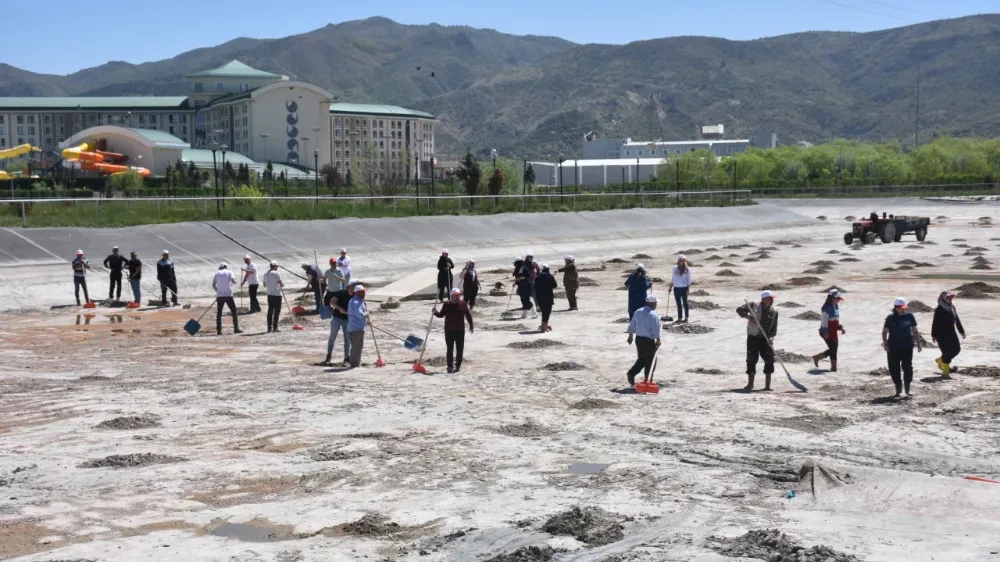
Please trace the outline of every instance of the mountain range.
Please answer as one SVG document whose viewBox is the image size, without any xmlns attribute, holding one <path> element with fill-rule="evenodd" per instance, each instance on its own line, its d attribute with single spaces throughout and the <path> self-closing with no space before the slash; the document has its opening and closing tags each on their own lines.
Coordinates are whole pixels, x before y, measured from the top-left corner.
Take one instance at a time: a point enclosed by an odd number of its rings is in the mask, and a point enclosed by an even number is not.
<svg viewBox="0 0 1000 562">
<path fill-rule="evenodd" d="M 440 119 L 436 138 L 439 157 L 456 157 L 467 148 L 477 151 L 494 147 L 505 156 L 549 159 L 578 156 L 580 139 L 591 130 L 603 136 L 629 136 L 638 140 L 683 140 L 695 137 L 698 125 L 722 123 L 732 139 L 764 131 L 777 132 L 781 143 L 847 138 L 912 143 L 917 123 L 918 82 L 921 141 L 939 135 L 1000 136 L 1000 14 L 936 21 L 869 33 L 808 32 L 748 41 L 689 36 L 635 42 L 624 45 L 578 44 L 554 37 L 520 36 L 461 26 L 403 25 L 382 17 L 329 25 L 310 32 L 279 39 L 239 38 L 214 47 L 196 49 L 165 60 L 139 64 L 114 61 L 65 76 L 37 74 L 0 63 L 0 96 L 184 95 L 189 87 L 183 76 L 237 59 L 254 67 L 327 87 L 342 101 L 391 103 L 428 111 Z"/>
</svg>

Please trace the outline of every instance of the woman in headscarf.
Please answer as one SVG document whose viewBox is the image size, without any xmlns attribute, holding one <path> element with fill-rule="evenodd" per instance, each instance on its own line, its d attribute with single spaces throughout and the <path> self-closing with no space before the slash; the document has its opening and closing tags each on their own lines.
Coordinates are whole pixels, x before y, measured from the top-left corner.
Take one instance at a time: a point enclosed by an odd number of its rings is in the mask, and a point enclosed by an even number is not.
<svg viewBox="0 0 1000 562">
<path fill-rule="evenodd" d="M 677 265 L 673 268 L 672 275 L 671 285 L 677 306 L 678 312 L 677 323 L 687 323 L 689 319 L 688 295 L 691 282 L 691 271 L 687 263 L 685 255 L 681 254 L 678 258 Z"/>
<path fill-rule="evenodd" d="M 625 285 L 628 289 L 628 309 L 629 319 L 631 319 L 635 311 L 645 306 L 648 292 L 653 283 L 646 277 L 646 271 L 643 264 L 637 264 L 635 271 L 625 280 Z"/>
<path fill-rule="evenodd" d="M 554 304 L 554 292 L 558 285 L 556 279 L 552 274 L 548 265 L 542 264 L 541 271 L 534 283 L 536 303 L 541 310 L 542 316 L 542 322 L 538 330 L 543 333 L 551 330 L 548 323 Z"/>
<path fill-rule="evenodd" d="M 513 262 L 516 293 L 521 299 L 522 319 L 526 319 L 528 311 L 533 311 L 532 298 L 533 287 L 530 278 L 526 276 L 524 264 L 525 263 L 523 259 L 518 258 Z"/>
<path fill-rule="evenodd" d="M 955 294 L 949 291 L 943 291 L 939 296 L 938 305 L 935 311 L 931 330 L 932 340 L 939 346 L 942 356 L 935 360 L 942 373 L 942 378 L 950 378 L 951 362 L 961 351 L 959 333 L 964 340 L 966 334 L 953 303 Z"/>
<path fill-rule="evenodd" d="M 481 286 L 475 266 L 475 260 L 469 260 L 467 263 L 463 273 L 463 299 L 467 304 L 470 310 L 474 309 L 476 298 Z"/>
<path fill-rule="evenodd" d="M 831 363 L 831 372 L 837 372 L 837 367 L 839 339 L 839 334 L 846 334 L 845 328 L 840 324 L 839 304 L 843 299 L 839 290 L 831 289 L 821 309 L 821 322 L 818 335 L 825 341 L 828 349 L 821 353 L 811 357 L 817 369 L 821 359 L 829 358 Z"/>
</svg>

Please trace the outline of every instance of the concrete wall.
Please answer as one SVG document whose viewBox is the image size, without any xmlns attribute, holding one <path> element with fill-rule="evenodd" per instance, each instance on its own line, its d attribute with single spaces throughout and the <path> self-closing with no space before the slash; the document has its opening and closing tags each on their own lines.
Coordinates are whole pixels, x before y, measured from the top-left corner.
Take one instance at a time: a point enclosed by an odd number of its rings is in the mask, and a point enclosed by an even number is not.
<svg viewBox="0 0 1000 562">
<path fill-rule="evenodd" d="M 314 166 L 313 149 L 318 149 L 319 167 L 330 162 L 330 125 L 328 100 L 315 91 L 290 83 L 288 87 L 283 86 L 271 89 L 252 99 L 250 113 L 250 134 L 252 146 L 250 157 L 256 161 L 265 161 L 262 134 L 269 134 L 267 157 L 276 162 L 298 162 L 311 168 Z M 301 137 L 309 137 L 310 141 L 304 141 Z M 320 128 L 318 132 L 311 130 L 316 127 Z"/>
</svg>

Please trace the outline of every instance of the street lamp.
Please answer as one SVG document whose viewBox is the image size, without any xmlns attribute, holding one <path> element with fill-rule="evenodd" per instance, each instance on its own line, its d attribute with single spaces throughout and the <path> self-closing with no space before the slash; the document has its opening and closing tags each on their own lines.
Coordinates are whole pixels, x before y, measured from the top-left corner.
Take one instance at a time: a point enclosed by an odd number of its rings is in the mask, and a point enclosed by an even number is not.
<svg viewBox="0 0 1000 562">
<path fill-rule="evenodd" d="M 217 218 L 221 219 L 221 214 L 219 194 L 218 170 L 216 158 L 216 152 L 218 148 L 218 143 L 212 142 L 210 146 L 213 158 L 213 166 L 214 180 L 215 194 L 217 206 Z"/>
<path fill-rule="evenodd" d="M 318 148 L 314 147 L 313 153 L 314 157 L 314 166 L 316 170 L 314 184 L 315 198 L 318 199 L 318 186 L 319 188 L 318 181 Z"/>
<path fill-rule="evenodd" d="M 271 135 L 267 133 L 263 133 L 259 135 L 263 140 L 262 140 L 264 148 L 264 156 L 265 164 L 267 161 L 267 140 L 270 136 Z"/>
<path fill-rule="evenodd" d="M 563 194 L 563 167 L 562 165 L 565 160 L 560 155 L 558 159 L 558 167 L 559 165 L 558 174 L 559 186 L 560 192 L 560 196 L 564 195 Z"/>
<path fill-rule="evenodd" d="M 641 190 L 640 185 L 639 175 L 640 171 L 639 167 L 640 165 L 640 160 L 638 156 L 637 155 L 636 162 L 636 186 L 637 192 Z"/>
<path fill-rule="evenodd" d="M 304 136 L 300 138 L 303 142 L 304 153 L 307 155 L 308 153 L 308 142 L 311 138 L 307 136 Z M 306 162 L 306 166 L 307 168 L 307 164 Z"/>
<path fill-rule="evenodd" d="M 226 153 L 229 148 L 226 144 L 220 145 L 221 157 L 221 165 L 223 170 L 222 185 L 222 197 L 224 198 L 226 195 L 226 175 L 225 171 L 226 157 Z M 223 205 L 224 207 L 224 200 Z"/>
</svg>

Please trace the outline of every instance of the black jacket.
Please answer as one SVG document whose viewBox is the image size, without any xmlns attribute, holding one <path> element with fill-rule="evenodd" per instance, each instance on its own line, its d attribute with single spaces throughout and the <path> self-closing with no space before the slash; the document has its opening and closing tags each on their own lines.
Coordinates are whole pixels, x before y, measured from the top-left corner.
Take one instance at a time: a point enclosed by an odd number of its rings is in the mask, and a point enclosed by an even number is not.
<svg viewBox="0 0 1000 562">
<path fill-rule="evenodd" d="M 175 275 L 174 266 L 171 260 L 166 260 L 162 259 L 157 262 L 157 280 L 162 281 L 171 281 L 175 280 Z"/>
<path fill-rule="evenodd" d="M 932 337 L 940 342 L 951 343 L 959 343 L 958 333 L 964 335 L 965 332 L 960 320 L 955 314 L 939 305 L 935 310 L 931 332 Z"/>
<path fill-rule="evenodd" d="M 479 292 L 480 284 L 478 275 L 478 271 L 474 276 L 472 271 L 466 270 L 463 279 L 463 285 L 464 293 L 469 296 L 477 294 Z"/>
<path fill-rule="evenodd" d="M 556 279 L 551 273 L 541 272 L 534 281 L 534 286 L 536 301 L 541 304 L 550 304 L 554 303 L 554 291 L 558 286 Z"/>
<path fill-rule="evenodd" d="M 129 272 L 128 278 L 131 279 L 140 280 L 142 271 L 142 262 L 137 258 L 133 259 L 128 259 L 127 265 Z"/>
<path fill-rule="evenodd" d="M 105 267 L 109 268 L 112 272 L 116 272 L 120 273 L 127 264 L 129 260 L 121 255 L 110 254 L 105 259 L 103 263 Z"/>
<path fill-rule="evenodd" d="M 444 273 L 450 274 L 451 271 L 454 267 L 454 263 L 448 256 L 442 255 L 439 259 L 437 263 L 437 267 L 439 274 Z"/>
</svg>

